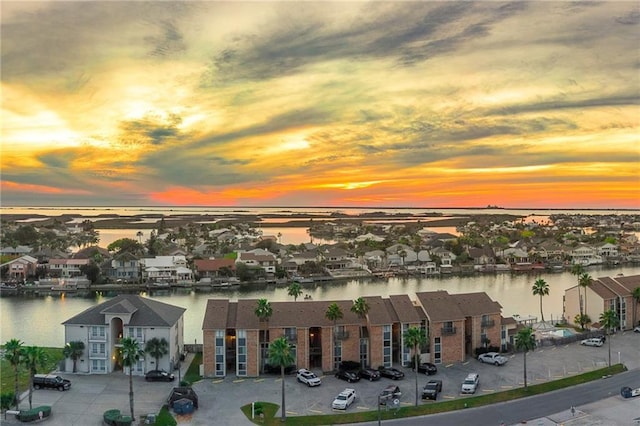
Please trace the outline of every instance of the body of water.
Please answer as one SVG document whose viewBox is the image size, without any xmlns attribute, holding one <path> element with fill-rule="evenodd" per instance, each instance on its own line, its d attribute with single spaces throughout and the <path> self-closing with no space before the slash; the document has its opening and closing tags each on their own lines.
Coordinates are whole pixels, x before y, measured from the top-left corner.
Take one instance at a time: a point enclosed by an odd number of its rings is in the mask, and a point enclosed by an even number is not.
<svg viewBox="0 0 640 426">
<path fill-rule="evenodd" d="M 456 276 L 377 280 L 354 280 L 303 286 L 304 293 L 297 303 L 304 303 L 303 296 L 308 293 L 314 300 L 353 300 L 361 296 L 386 296 L 405 293 L 415 300 L 415 292 L 445 290 L 453 294 L 483 291 L 502 305 L 504 317 L 518 314 L 522 316 L 531 315 L 539 316 L 539 297 L 531 295 L 531 287 L 537 278 L 542 278 L 550 285 L 550 295 L 543 298 L 544 319 L 555 319 L 562 316 L 564 290 L 577 284 L 577 278 L 568 272 L 560 273 L 522 274 L 501 273 L 460 277 Z M 88 308 L 109 299 L 101 294 L 86 298 L 71 294 L 52 296 L 0 297 L 0 341 L 4 342 L 12 338 L 18 338 L 31 345 L 62 347 L 64 343 L 64 328 L 60 323 Z M 202 342 L 202 324 L 207 300 L 211 298 L 227 298 L 232 300 L 252 298 L 266 298 L 271 301 L 282 301 L 293 300 L 287 293 L 287 286 L 263 285 L 236 287 L 204 293 L 187 290 L 164 290 L 140 294 L 157 300 L 186 308 L 185 319 L 185 342 Z M 607 269 L 603 267 L 589 267 L 587 271 L 593 278 L 621 275 L 640 275 L 640 266 Z"/>
</svg>

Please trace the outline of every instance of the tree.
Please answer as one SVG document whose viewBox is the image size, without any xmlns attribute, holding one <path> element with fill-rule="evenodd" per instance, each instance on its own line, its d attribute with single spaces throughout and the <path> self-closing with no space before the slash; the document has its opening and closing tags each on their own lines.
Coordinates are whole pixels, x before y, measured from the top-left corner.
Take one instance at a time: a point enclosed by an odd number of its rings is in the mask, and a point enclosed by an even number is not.
<svg viewBox="0 0 640 426">
<path fill-rule="evenodd" d="M 285 337 L 281 337 L 273 341 L 269 348 L 269 364 L 280 366 L 281 376 L 281 387 L 282 385 L 281 394 L 282 399 L 281 412 L 281 418 L 282 422 L 286 421 L 285 394 L 285 381 L 284 379 L 285 367 L 295 363 L 295 360 L 293 356 L 292 346 L 288 342 Z"/>
<path fill-rule="evenodd" d="M 414 360 L 415 382 L 415 405 L 418 406 L 418 380 L 419 352 L 420 348 L 426 344 L 427 340 L 425 330 L 419 327 L 410 327 L 404 332 L 403 337 L 405 346 L 413 350 Z"/>
<path fill-rule="evenodd" d="M 579 277 L 579 286 L 583 288 L 584 288 L 584 295 L 585 299 L 584 308 L 584 313 L 588 315 L 587 302 L 587 288 L 591 286 L 592 282 L 593 281 L 591 276 L 587 273 L 582 273 Z"/>
<path fill-rule="evenodd" d="M 85 348 L 84 342 L 80 341 L 71 341 L 65 345 L 63 351 L 63 355 L 67 358 L 73 360 L 73 373 L 76 373 L 77 369 L 77 360 L 81 358 Z"/>
<path fill-rule="evenodd" d="M 586 325 L 590 324 L 592 322 L 590 317 L 586 314 L 576 314 L 576 315 L 574 319 L 574 323 L 579 324 L 582 330 L 584 330 Z"/>
<path fill-rule="evenodd" d="M 129 397 L 131 416 L 132 421 L 135 421 L 134 410 L 134 402 L 133 381 L 132 376 L 134 367 L 140 358 L 144 357 L 144 351 L 141 349 L 140 344 L 135 338 L 127 337 L 121 340 L 122 345 L 121 352 L 123 365 L 129 368 Z"/>
<path fill-rule="evenodd" d="M 369 306 L 365 299 L 362 297 L 360 297 L 354 301 L 352 306 L 350 310 L 364 320 L 369 311 Z"/>
<path fill-rule="evenodd" d="M 14 399 L 13 403 L 14 403 L 16 409 L 18 409 L 19 399 L 19 391 L 18 387 L 19 373 L 19 367 L 22 363 L 22 359 L 24 354 L 24 343 L 17 339 L 12 339 L 5 343 L 4 348 L 4 358 L 10 363 L 13 368 L 15 381 L 14 386 L 15 390 Z"/>
<path fill-rule="evenodd" d="M 260 322 L 264 329 L 259 332 L 263 336 L 259 339 L 260 343 L 260 362 L 262 366 L 266 357 L 266 349 L 265 349 L 267 337 L 268 323 L 269 319 L 272 315 L 273 311 L 269 301 L 263 298 L 257 301 L 257 306 L 254 312 L 258 318 Z"/>
<path fill-rule="evenodd" d="M 42 347 L 34 346 L 28 346 L 24 348 L 24 352 L 22 358 L 22 362 L 29 372 L 29 409 L 32 409 L 32 399 L 34 375 L 37 374 L 37 370 L 42 367 L 45 363 L 47 359 L 45 351 Z"/>
<path fill-rule="evenodd" d="M 634 327 L 639 324 L 636 321 L 637 315 L 638 305 L 640 302 L 640 287 L 636 287 L 632 292 L 632 297 L 634 302 L 633 307 L 633 327 Z"/>
<path fill-rule="evenodd" d="M 571 274 L 576 276 L 578 279 L 578 284 L 577 288 L 578 292 L 578 297 L 580 313 L 581 317 L 584 313 L 583 308 L 581 300 L 580 289 L 580 277 L 584 272 L 584 267 L 580 264 L 573 264 L 571 268 Z"/>
<path fill-rule="evenodd" d="M 299 283 L 295 282 L 293 282 L 289 285 L 288 290 L 288 295 L 294 297 L 294 301 L 297 301 L 297 297 L 299 297 L 303 292 L 301 287 Z"/>
<path fill-rule="evenodd" d="M 527 327 L 522 329 L 517 333 L 515 341 L 515 345 L 516 349 L 524 351 L 524 384 L 525 390 L 528 389 L 527 379 L 526 358 L 527 352 L 535 349 L 536 345 L 535 336 L 531 327 Z"/>
<path fill-rule="evenodd" d="M 611 368 L 611 339 L 609 338 L 611 330 L 617 328 L 619 324 L 619 319 L 617 313 L 611 309 L 602 313 L 599 318 L 600 324 L 605 328 L 607 337 L 608 345 L 608 364 Z"/>
<path fill-rule="evenodd" d="M 165 338 L 159 338 L 155 337 L 146 342 L 145 347 L 145 352 L 152 356 L 155 360 L 156 369 L 160 369 L 159 366 L 159 359 L 168 354 L 169 352 L 169 344 Z"/>
<path fill-rule="evenodd" d="M 543 311 L 543 305 L 542 300 L 543 296 L 549 295 L 549 286 L 544 279 L 540 278 L 533 283 L 532 289 L 533 295 L 536 295 L 540 297 L 540 308 L 542 323 L 545 323 Z"/>
<path fill-rule="evenodd" d="M 335 352 L 337 341 L 336 328 L 338 320 L 343 318 L 343 313 L 340 307 L 334 302 L 329 305 L 327 310 L 325 313 L 325 317 L 331 321 L 333 321 L 334 326 L 333 327 L 333 343 L 334 345 L 332 353 L 333 355 Z M 335 354 L 333 358 L 335 359 Z"/>
</svg>

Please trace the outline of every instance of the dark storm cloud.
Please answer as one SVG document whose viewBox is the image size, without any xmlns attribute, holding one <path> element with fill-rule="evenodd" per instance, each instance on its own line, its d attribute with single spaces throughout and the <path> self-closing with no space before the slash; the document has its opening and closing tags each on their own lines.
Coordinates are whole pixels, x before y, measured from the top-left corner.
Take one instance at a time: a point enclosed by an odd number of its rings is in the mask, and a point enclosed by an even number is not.
<svg viewBox="0 0 640 426">
<path fill-rule="evenodd" d="M 486 111 L 490 115 L 507 115 L 533 112 L 550 111 L 572 109 L 583 109 L 595 107 L 604 107 L 609 106 L 613 107 L 620 106 L 625 106 L 640 105 L 640 87 L 629 86 L 629 91 L 638 93 L 635 95 L 623 95 L 608 97 L 568 100 L 547 101 L 545 102 L 521 104 L 501 107 Z"/>
<path fill-rule="evenodd" d="M 119 141 L 126 145 L 143 145 L 147 144 L 156 145 L 161 145 L 169 141 L 175 141 L 178 137 L 183 136 L 178 127 L 181 123 L 182 119 L 178 115 L 172 114 L 166 119 L 159 117 L 150 115 L 138 120 L 125 121 L 120 124 L 120 131 L 121 135 Z"/>
<path fill-rule="evenodd" d="M 10 20 L 2 20 L 2 79 L 7 81 L 22 80 L 27 76 L 36 77 L 46 77 L 76 75 L 82 71 L 107 60 L 118 50 L 125 52 L 132 57 L 148 55 L 165 55 L 187 49 L 177 21 L 196 7 L 196 3 L 153 2 L 135 1 L 53 1 L 45 3 L 35 11 L 19 13 Z"/>
</svg>

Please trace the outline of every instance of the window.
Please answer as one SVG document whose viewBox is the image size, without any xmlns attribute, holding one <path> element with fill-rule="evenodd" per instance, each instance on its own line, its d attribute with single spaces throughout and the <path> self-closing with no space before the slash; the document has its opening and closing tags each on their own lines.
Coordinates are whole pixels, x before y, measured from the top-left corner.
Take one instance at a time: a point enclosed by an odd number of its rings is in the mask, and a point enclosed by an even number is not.
<svg viewBox="0 0 640 426">
<path fill-rule="evenodd" d="M 247 366 L 246 343 L 246 330 L 237 330 L 237 344 L 236 342 L 237 357 L 236 374 L 239 376 L 247 376 Z"/>
<path fill-rule="evenodd" d="M 342 359 L 342 341 L 340 340 L 336 340 L 334 346 L 334 357 L 333 359 L 334 369 L 338 370 Z"/>
<path fill-rule="evenodd" d="M 94 372 L 106 372 L 106 362 L 105 360 L 97 359 L 93 359 L 91 362 L 91 371 Z"/>
<path fill-rule="evenodd" d="M 94 339 L 103 339 L 107 336 L 106 335 L 105 327 L 97 326 L 91 326 L 91 338 Z"/>
<path fill-rule="evenodd" d="M 383 365 L 386 367 L 392 367 L 392 357 L 391 348 L 392 344 L 391 335 L 391 325 L 383 325 Z"/>
<path fill-rule="evenodd" d="M 369 365 L 368 356 L 368 338 L 360 338 L 360 360 L 361 366 L 365 367 Z"/>
<path fill-rule="evenodd" d="M 409 329 L 409 324 L 403 323 L 402 326 L 402 366 L 406 367 L 410 365 L 411 361 L 411 348 L 405 346 L 404 337 L 405 332 Z"/>
<path fill-rule="evenodd" d="M 92 343 L 91 346 L 91 353 L 92 357 L 97 356 L 106 356 L 106 347 L 105 343 Z"/>
<path fill-rule="evenodd" d="M 225 365 L 225 345 L 224 338 L 225 330 L 216 330 L 215 339 L 215 367 L 214 376 L 224 376 L 226 372 Z"/>
<path fill-rule="evenodd" d="M 434 363 L 439 365 L 442 361 L 441 356 L 442 358 L 441 349 L 441 338 L 439 337 L 435 337 L 434 340 Z"/>
<path fill-rule="evenodd" d="M 140 342 L 144 341 L 143 340 L 143 328 L 139 327 L 129 327 L 129 337 L 137 340 Z"/>
</svg>

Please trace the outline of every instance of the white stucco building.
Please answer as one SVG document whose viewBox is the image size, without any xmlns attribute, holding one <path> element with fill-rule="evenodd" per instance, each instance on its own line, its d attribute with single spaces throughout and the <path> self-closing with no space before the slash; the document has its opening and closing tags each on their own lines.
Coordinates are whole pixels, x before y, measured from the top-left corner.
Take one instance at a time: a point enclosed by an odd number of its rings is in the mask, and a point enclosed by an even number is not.
<svg viewBox="0 0 640 426">
<path fill-rule="evenodd" d="M 144 375 L 148 370 L 161 369 L 172 371 L 177 364 L 183 347 L 184 321 L 183 316 L 186 309 L 136 295 L 124 294 L 88 309 L 62 323 L 65 328 L 65 344 L 74 341 L 82 341 L 86 349 L 76 364 L 77 373 L 106 374 L 120 370 L 128 374 L 128 368 L 123 368 L 119 356 L 122 338 L 129 337 L 136 339 L 143 350 L 146 342 L 153 338 L 166 339 L 169 345 L 168 354 L 160 358 L 156 366 L 154 358 L 147 353 L 133 369 L 133 375 Z M 73 372 L 73 361 L 66 359 L 65 371 Z"/>
</svg>

